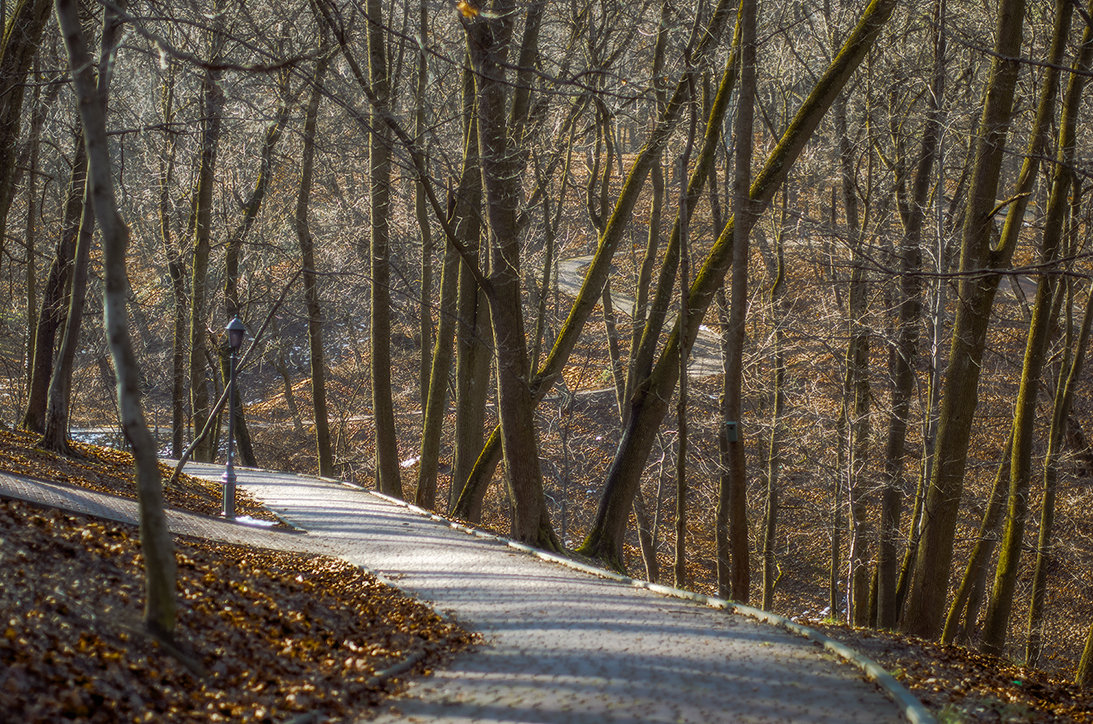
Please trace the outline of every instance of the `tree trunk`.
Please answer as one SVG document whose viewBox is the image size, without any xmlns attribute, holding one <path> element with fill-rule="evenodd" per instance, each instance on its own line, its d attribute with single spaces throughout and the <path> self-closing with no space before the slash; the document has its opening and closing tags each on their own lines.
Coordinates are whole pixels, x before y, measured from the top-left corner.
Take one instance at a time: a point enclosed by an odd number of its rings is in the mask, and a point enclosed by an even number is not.
<svg viewBox="0 0 1093 724">
<path fill-rule="evenodd" d="M 1083 653 L 1081 657 L 1075 682 L 1079 687 L 1088 688 L 1093 684 L 1093 625 L 1091 625 L 1089 631 Z"/>
<path fill-rule="evenodd" d="M 868 300 L 863 255 L 863 221 L 860 217 L 856 187 L 854 153 L 847 128 L 845 95 L 835 101 L 834 120 L 838 138 L 842 197 L 846 216 L 846 236 L 850 245 L 851 268 L 847 297 L 850 332 L 845 360 L 845 375 L 842 404 L 848 438 L 846 448 L 850 453 L 845 471 L 850 517 L 850 523 L 847 620 L 854 626 L 869 625 L 869 535 L 867 509 L 868 484 L 866 480 L 869 426 L 870 394 L 868 375 L 870 338 L 866 317 Z"/>
<path fill-rule="evenodd" d="M 391 364 L 390 235 L 391 135 L 383 121 L 383 115 L 389 112 L 390 80 L 388 74 L 385 29 L 382 23 L 382 3 L 378 0 L 367 0 L 368 29 L 369 78 L 375 102 L 370 106 L 369 161 L 370 219 L 371 237 L 369 255 L 371 282 L 371 323 L 370 327 L 372 394 L 375 435 L 375 472 L 378 491 L 399 498 L 403 497 L 398 455 L 398 441 L 395 426 L 391 379 Z"/>
<path fill-rule="evenodd" d="M 25 430 L 41 433 L 44 429 L 49 384 L 53 369 L 54 351 L 57 331 L 61 325 L 68 306 L 68 288 L 72 272 L 72 264 L 84 209 L 86 181 L 86 151 L 82 132 L 78 132 L 76 139 L 77 146 L 72 165 L 61 232 L 49 270 L 34 336 L 35 340 L 27 404 L 21 423 Z"/>
<path fill-rule="evenodd" d="M 491 269 L 488 294 L 494 338 L 499 413 L 501 421 L 501 439 L 506 471 L 514 497 L 512 536 L 518 540 L 556 551 L 561 545 L 552 530 L 543 492 L 534 415 L 535 397 L 532 391 L 520 291 L 520 243 L 517 217 L 520 200 L 518 162 L 521 158 L 508 130 L 505 66 L 512 34 L 516 9 L 509 0 L 495 0 L 491 7 L 494 12 L 464 19 L 472 61 L 477 72 L 479 143 L 491 241 Z"/>
<path fill-rule="evenodd" d="M 913 362 L 917 354 L 919 327 L 921 316 L 920 283 L 917 273 L 921 265 L 922 230 L 925 224 L 934 166 L 939 156 L 943 131 L 942 106 L 945 89 L 945 40 L 946 0 L 937 0 L 935 5 L 933 66 L 926 125 L 914 172 L 909 203 L 900 205 L 904 226 L 900 249 L 900 275 L 896 337 L 890 356 L 890 372 L 892 380 L 892 410 L 890 415 L 886 445 L 880 528 L 878 539 L 876 599 L 878 628 L 894 628 L 899 620 L 896 600 L 899 532 L 904 484 L 905 446 L 910 406 L 915 383 Z M 897 183 L 897 188 L 902 191 L 903 183 Z"/>
<path fill-rule="evenodd" d="M 37 60 L 35 60 L 32 75 L 34 86 L 33 111 L 28 143 L 28 173 L 25 188 L 26 206 L 24 244 L 25 265 L 26 337 L 24 348 L 24 360 L 26 376 L 29 382 L 32 375 L 34 344 L 34 335 L 38 319 L 37 304 L 37 221 L 41 211 L 38 195 L 37 176 L 40 170 L 41 134 L 45 119 L 45 108 L 41 98 Z M 0 22 L 0 29 L 4 23 Z"/>
<path fill-rule="evenodd" d="M 1051 330 L 1057 326 L 1058 306 L 1054 304 L 1057 284 L 1055 275 L 1045 274 L 1038 282 L 1030 326 L 1013 428 L 1013 445 L 1007 518 L 995 579 L 984 621 L 982 648 L 986 653 L 1001 654 L 1006 640 L 1023 538 L 1032 470 L 1033 438 L 1037 398 Z M 1086 71 L 1093 55 L 1092 35 L 1088 27 L 1083 37 L 1083 46 L 1070 79 L 1063 106 L 1059 132 L 1057 157 L 1037 261 L 1046 268 L 1057 262 L 1062 244 L 1075 158 L 1075 137 L 1077 120 Z M 1057 21 L 1051 56 L 1054 62 L 1061 58 L 1069 33 L 1072 4 L 1061 0 L 1056 5 Z M 1056 83 L 1058 71 L 1053 78 L 1045 78 L 1045 83 Z"/>
<path fill-rule="evenodd" d="M 435 508 L 440 446 L 443 421 L 447 408 L 447 395 L 455 321 L 455 308 L 459 259 L 455 249 L 449 246 L 445 254 L 441 280 L 439 319 L 435 347 L 431 356 L 432 365 L 424 418 L 421 455 L 415 499 L 416 505 L 429 509 Z"/>
<path fill-rule="evenodd" d="M 1047 450 L 1044 465 L 1044 488 L 1029 613 L 1029 636 L 1026 648 L 1026 666 L 1036 667 L 1042 649 L 1044 612 L 1047 578 L 1052 563 L 1052 537 L 1054 526 L 1054 513 L 1061 453 L 1065 438 L 1074 390 L 1081 373 L 1093 322 L 1093 289 L 1089 289 L 1076 348 L 1071 353 L 1071 312 L 1069 298 L 1067 311 L 1068 329 L 1065 355 L 1060 370 L 1060 381 L 1055 397 Z M 1073 204 L 1072 231 L 1077 226 L 1079 201 L 1076 197 Z"/>
<path fill-rule="evenodd" d="M 679 357 L 679 387 L 676 413 L 678 433 L 678 444 L 676 460 L 675 535 L 674 583 L 677 588 L 685 588 L 687 584 L 686 555 L 687 521 L 687 459 L 689 436 L 687 420 L 688 389 L 687 367 L 690 349 L 684 347 Z M 687 170 L 694 143 L 697 116 L 696 99 L 692 98 L 689 129 L 685 147 L 679 162 L 680 195 L 679 200 L 680 227 L 679 238 L 680 253 L 679 272 L 679 317 L 684 320 L 689 313 L 688 286 L 690 278 L 690 242 L 689 237 L 690 217 L 687 211 Z M 692 97 L 696 91 L 692 84 Z"/>
<path fill-rule="evenodd" d="M 223 37 L 218 31 L 214 31 L 210 56 L 212 62 L 204 71 L 201 94 L 203 115 L 198 175 L 194 192 L 192 215 L 193 236 L 191 278 L 189 373 L 193 433 L 196 439 L 209 417 L 209 399 L 207 365 L 206 304 L 211 237 L 213 191 L 216 182 L 215 171 L 221 134 L 224 97 L 220 84 L 221 70 L 216 66 L 224 41 Z M 210 462 L 214 455 L 214 438 L 210 437 L 195 449 L 194 460 Z"/>
<path fill-rule="evenodd" d="M 941 637 L 943 643 L 967 643 L 976 626 L 980 606 L 989 570 L 989 564 L 999 538 L 998 529 L 1003 519 L 1011 464 L 1013 439 L 1011 433 L 1004 451 L 972 551 L 969 555 L 964 574 L 958 587 L 946 618 Z"/>
<path fill-rule="evenodd" d="M 922 532 L 911 582 L 903 625 L 904 630 L 926 637 L 936 636 L 941 626 L 953 552 L 953 544 L 973 414 L 976 406 L 979 375 L 989 317 L 999 278 L 997 274 L 963 277 L 958 284 L 959 301 L 953 328 L 950 356 L 941 395 L 937 442 L 931 463 L 933 470 L 925 504 Z M 964 220 L 960 269 L 963 274 L 1007 265 L 1013 250 L 1012 243 L 993 248 L 991 239 L 999 176 L 1011 117 L 1015 84 L 1018 76 L 1025 4 L 1023 0 L 1005 0 L 998 5 L 996 55 L 988 82 L 975 152 L 973 176 Z"/>
<path fill-rule="evenodd" d="M 304 128 L 300 183 L 294 218 L 294 224 L 302 259 L 304 292 L 308 323 L 309 352 L 315 427 L 316 451 L 320 476 L 330 476 L 334 473 L 326 396 L 325 375 L 325 357 L 322 340 L 322 314 L 317 285 L 317 272 L 314 259 L 313 242 L 308 221 L 309 204 L 313 177 L 315 145 L 315 134 L 320 103 L 323 96 L 323 81 L 327 68 L 327 60 L 324 56 L 317 61 L 312 82 L 313 91 L 307 109 Z"/>
<path fill-rule="evenodd" d="M 768 296 L 768 306 L 774 331 L 774 335 L 771 353 L 772 377 L 773 415 L 767 457 L 766 498 L 764 508 L 762 559 L 763 557 L 761 608 L 768 611 L 773 610 L 773 595 L 778 576 L 775 552 L 779 509 L 779 490 L 780 486 L 782 421 L 785 405 L 785 365 L 783 320 L 789 317 L 787 306 L 783 295 L 785 283 L 784 254 L 786 222 L 786 198 L 783 193 L 782 218 L 776 240 L 774 273 Z"/>
<path fill-rule="evenodd" d="M 1093 292 L 1087 295 L 1087 302 L 1076 349 L 1071 354 L 1069 337 L 1066 353 L 1060 373 L 1060 384 L 1056 392 L 1044 468 L 1044 487 L 1029 610 L 1028 626 L 1029 634 L 1026 646 L 1025 665 L 1032 668 L 1037 665 L 1043 646 L 1043 623 L 1048 573 L 1052 562 L 1052 538 L 1054 530 L 1054 517 L 1061 449 L 1065 438 L 1065 427 L 1075 386 L 1080 375 L 1088 343 L 1093 312 Z"/>
<path fill-rule="evenodd" d="M 621 568 L 621 544 L 632 500 L 654 437 L 666 410 L 666 402 L 675 386 L 681 343 L 693 343 L 702 319 L 733 258 L 734 220 L 729 220 L 691 286 L 689 318 L 678 320 L 655 367 L 650 374 L 635 387 L 628 424 L 607 475 L 606 484 L 594 524 L 579 552 L 602 560 L 616 568 Z M 827 110 L 872 45 L 895 6 L 894 0 L 873 0 L 830 66 L 814 87 L 752 185 L 750 195 L 756 218 L 769 203 Z"/>
<path fill-rule="evenodd" d="M 581 334 L 584 324 L 602 297 L 602 291 L 610 274 L 611 261 L 631 218 L 645 181 L 654 165 L 660 162 L 660 154 L 683 111 L 692 71 L 688 70 L 681 77 L 656 126 L 650 133 L 646 143 L 632 164 L 598 244 L 596 253 L 554 346 L 532 381 L 536 400 L 541 400 L 560 375 Z M 466 503 L 457 503 L 457 510 L 468 510 L 480 502 L 500 458 L 500 443 L 499 430 L 495 429 L 488 439 L 478 458 L 465 489 Z M 729 0 L 720 0 L 692 57 L 692 64 L 698 66 L 709 54 L 719 38 L 733 7 Z M 692 187 L 697 177 L 704 180 L 706 171 L 699 164 L 692 176 Z M 668 303 L 667 298 L 662 305 L 666 311 Z M 708 135 L 715 135 L 709 128 Z"/>
<path fill-rule="evenodd" d="M 449 508 L 455 514 L 475 522 L 480 521 L 482 497 L 467 497 L 465 507 L 461 507 L 466 486 L 482 446 L 486 402 L 488 394 L 490 350 L 489 346 L 490 326 L 486 298 L 468 265 L 477 261 L 480 246 L 482 189 L 478 153 L 477 122 L 473 102 L 475 92 L 473 74 L 467 71 L 464 78 L 465 117 L 466 121 L 464 161 L 468 186 L 466 195 L 456 200 L 466 210 L 459 220 L 464 223 L 463 242 L 476 255 L 473 260 L 461 259 L 459 266 L 456 343 L 455 398 L 456 411 L 452 481 Z"/>
<path fill-rule="evenodd" d="M 105 94 L 99 94 L 78 16 L 78 4 L 70 0 L 56 0 L 57 16 L 68 54 L 71 72 L 77 93 L 87 152 L 89 193 L 102 234 L 104 287 L 104 325 L 117 379 L 117 397 L 121 424 L 134 455 L 138 500 L 140 512 L 140 538 L 145 571 L 145 626 L 156 636 L 170 638 L 174 630 L 176 613 L 174 552 L 163 509 L 162 492 L 155 443 L 147 427 L 140 402 L 138 365 L 132 347 L 125 308 L 128 288 L 125 270 L 128 230 L 117 212 L 105 120 Z M 115 10 L 106 8 L 106 16 L 114 16 Z"/>
<path fill-rule="evenodd" d="M 447 396 L 453 339 L 456 335 L 456 322 L 466 323 L 466 318 L 457 315 L 460 301 L 461 283 L 469 285 L 468 291 L 477 297 L 477 284 L 470 278 L 463 282 L 463 262 L 450 244 L 445 252 L 441 283 L 440 311 L 424 412 L 421 457 L 415 502 L 422 507 L 435 508 L 435 500 L 443 419 L 447 408 Z M 477 248 L 480 234 L 480 215 L 482 184 L 478 152 L 477 127 L 474 110 L 474 88 L 472 79 L 468 73 L 465 79 L 463 101 L 463 166 L 457 190 L 449 193 L 450 222 L 454 222 L 456 235 L 467 248 Z M 453 471 L 448 510 L 456 498 L 456 489 L 462 479 Z M 482 423 L 480 419 L 477 426 L 478 437 L 471 449 L 480 448 Z M 464 351 L 473 357 L 474 351 L 472 341 Z M 456 457 L 459 457 L 459 441 L 457 432 Z M 461 336 L 474 331 L 460 329 Z"/>
<path fill-rule="evenodd" d="M 68 456 L 73 452 L 68 443 L 68 418 L 72 375 L 82 322 L 87 288 L 90 249 L 93 240 L 94 214 L 85 192 L 84 204 L 71 276 L 68 312 L 61 344 L 57 352 L 49 387 L 46 411 L 40 444 L 43 448 Z"/>
<path fill-rule="evenodd" d="M 69 306 L 64 333 L 54 366 L 48 395 L 46 416 L 41 445 L 47 449 L 64 454 L 72 453 L 67 438 L 72 373 L 81 330 L 88 278 L 88 268 L 94 228 L 94 215 L 86 184 L 82 214 L 76 246 L 74 264 L 70 281 Z M 104 10 L 97 87 L 97 91 L 105 117 L 115 53 L 121 31 L 121 21 L 116 11 Z"/>
<path fill-rule="evenodd" d="M 421 286 L 419 308 L 419 331 L 421 354 L 419 370 L 419 381 L 421 408 L 426 416 L 431 392 L 430 380 L 434 363 L 429 354 L 432 347 L 433 320 L 432 315 L 433 260 L 434 246 L 428 212 L 428 203 L 422 178 L 416 178 L 414 190 L 415 213 L 421 244 Z M 418 142 L 422 143 L 427 130 L 427 109 L 428 54 L 424 45 L 420 44 L 417 59 L 415 98 L 415 132 Z M 429 36 L 427 4 L 425 0 L 418 2 L 418 32 L 421 39 Z M 445 269 L 447 266 L 447 254 L 445 254 Z"/>
<path fill-rule="evenodd" d="M 186 353 L 187 296 L 184 262 L 181 251 L 172 239 L 172 230 L 170 187 L 177 149 L 176 134 L 165 133 L 165 154 L 160 159 L 160 172 L 158 182 L 158 228 L 167 263 L 167 270 L 172 292 L 173 310 L 171 376 L 171 404 L 172 416 L 171 457 L 178 459 L 184 448 Z M 170 65 L 162 87 L 161 100 L 164 124 L 169 127 L 174 121 L 174 68 Z"/>
<path fill-rule="evenodd" d="M 20 172 L 16 157 L 23 113 L 22 109 L 25 90 L 25 78 L 38 51 L 43 30 L 48 21 L 53 3 L 49 0 L 17 0 L 8 17 L 0 47 L 0 86 L 4 91 L 0 96 L 0 259 L 4 258 L 6 220 L 15 194 L 17 177 Z"/>
<path fill-rule="evenodd" d="M 725 345 L 724 374 L 722 391 L 719 442 L 721 465 L 717 507 L 718 589 L 720 595 L 744 603 L 750 600 L 750 570 L 746 508 L 747 474 L 742 416 L 743 354 L 748 296 L 749 237 L 751 228 L 761 211 L 750 195 L 752 171 L 756 80 L 756 25 L 757 3 L 753 0 L 742 0 L 739 24 L 740 81 L 737 96 L 737 113 L 734 126 L 735 166 L 733 181 L 733 216 L 737 222 L 733 227 L 732 280 Z M 690 319 L 681 315 L 680 320 Z"/>
</svg>

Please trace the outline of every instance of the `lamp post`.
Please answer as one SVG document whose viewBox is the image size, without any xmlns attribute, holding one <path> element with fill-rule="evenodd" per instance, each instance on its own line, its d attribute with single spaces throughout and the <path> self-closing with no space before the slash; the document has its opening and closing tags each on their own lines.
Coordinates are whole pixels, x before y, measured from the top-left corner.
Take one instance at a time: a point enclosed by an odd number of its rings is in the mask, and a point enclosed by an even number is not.
<svg viewBox="0 0 1093 724">
<path fill-rule="evenodd" d="M 227 519 L 231 520 L 235 518 L 235 508 L 236 476 L 234 468 L 235 442 L 235 403 L 237 395 L 236 384 L 236 375 L 237 353 L 241 347 L 246 330 L 242 321 L 236 316 L 228 325 L 226 329 L 230 351 L 228 403 L 229 407 L 229 423 L 227 457 L 226 461 L 225 472 L 222 478 L 223 486 L 223 516 Z"/>
</svg>

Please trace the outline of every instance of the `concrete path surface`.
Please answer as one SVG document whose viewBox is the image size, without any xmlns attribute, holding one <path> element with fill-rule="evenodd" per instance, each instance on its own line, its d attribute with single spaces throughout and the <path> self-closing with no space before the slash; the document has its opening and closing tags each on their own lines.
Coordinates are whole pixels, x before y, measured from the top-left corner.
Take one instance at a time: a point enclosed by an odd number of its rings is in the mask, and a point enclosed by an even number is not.
<svg viewBox="0 0 1093 724">
<path fill-rule="evenodd" d="M 906 719 L 894 700 L 855 669 L 806 639 L 753 620 L 546 562 L 492 539 L 469 535 L 400 505 L 346 484 L 280 473 L 239 470 L 239 484 L 295 526 L 307 531 L 306 535 L 257 530 L 202 516 L 173 513 L 170 520 L 175 531 L 254 544 L 334 554 L 368 569 L 483 635 L 485 643 L 456 658 L 449 667 L 414 685 L 377 719 L 383 722 L 717 722 L 898 722 Z M 49 486 L 44 502 L 121 520 L 136 510 L 118 512 L 117 499 L 63 486 Z M 39 485 L 0 474 L 0 495 L 34 499 Z M 218 480 L 223 467 L 189 464 L 186 472 Z"/>
<path fill-rule="evenodd" d="M 246 470 L 239 473 L 241 485 L 291 523 L 334 545 L 345 559 L 369 569 L 484 635 L 485 644 L 413 688 L 379 721 L 514 722 L 570 722 L 577 724 L 616 721 L 677 722 L 892 722 L 904 720 L 894 703 L 856 670 L 803 639 L 741 617 L 645 591 L 540 560 L 495 541 L 474 537 L 353 487 L 315 479 Z M 187 466 L 187 471 L 216 478 L 221 470 Z"/>
</svg>

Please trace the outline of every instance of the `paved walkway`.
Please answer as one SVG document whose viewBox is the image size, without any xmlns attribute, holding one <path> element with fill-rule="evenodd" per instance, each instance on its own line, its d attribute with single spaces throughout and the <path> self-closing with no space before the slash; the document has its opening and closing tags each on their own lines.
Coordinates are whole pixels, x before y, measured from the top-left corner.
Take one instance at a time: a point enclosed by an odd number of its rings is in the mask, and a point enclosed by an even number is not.
<svg viewBox="0 0 1093 724">
<path fill-rule="evenodd" d="M 575 724 L 616 721 L 679 722 L 893 722 L 905 720 L 895 702 L 855 669 L 809 641 L 766 624 L 542 561 L 491 539 L 473 536 L 359 489 L 342 484 L 286 474 L 241 470 L 239 484 L 307 535 L 252 529 L 202 516 L 172 512 L 173 531 L 266 546 L 332 553 L 365 567 L 484 635 L 485 643 L 414 686 L 378 721 L 459 722 L 571 722 Z M 135 503 L 64 486 L 45 486 L 0 474 L 0 495 L 26 498 L 115 519 L 136 520 Z M 190 464 L 186 471 L 218 479 L 222 468 Z"/>
</svg>

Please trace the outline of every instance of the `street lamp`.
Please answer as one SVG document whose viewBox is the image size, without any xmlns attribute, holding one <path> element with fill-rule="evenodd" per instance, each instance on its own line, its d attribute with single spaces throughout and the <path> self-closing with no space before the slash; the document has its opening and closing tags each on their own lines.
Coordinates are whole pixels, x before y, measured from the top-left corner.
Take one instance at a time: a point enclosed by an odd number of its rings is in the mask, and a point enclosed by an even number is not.
<svg viewBox="0 0 1093 724">
<path fill-rule="evenodd" d="M 237 392 L 236 387 L 236 376 L 237 354 L 242 345 L 246 330 L 242 321 L 236 316 L 228 325 L 226 329 L 230 351 L 229 379 L 228 386 L 229 423 L 227 457 L 225 471 L 222 478 L 223 486 L 223 516 L 227 519 L 231 520 L 235 518 L 235 504 L 236 478 L 234 467 L 235 441 L 235 421 Z"/>
</svg>

